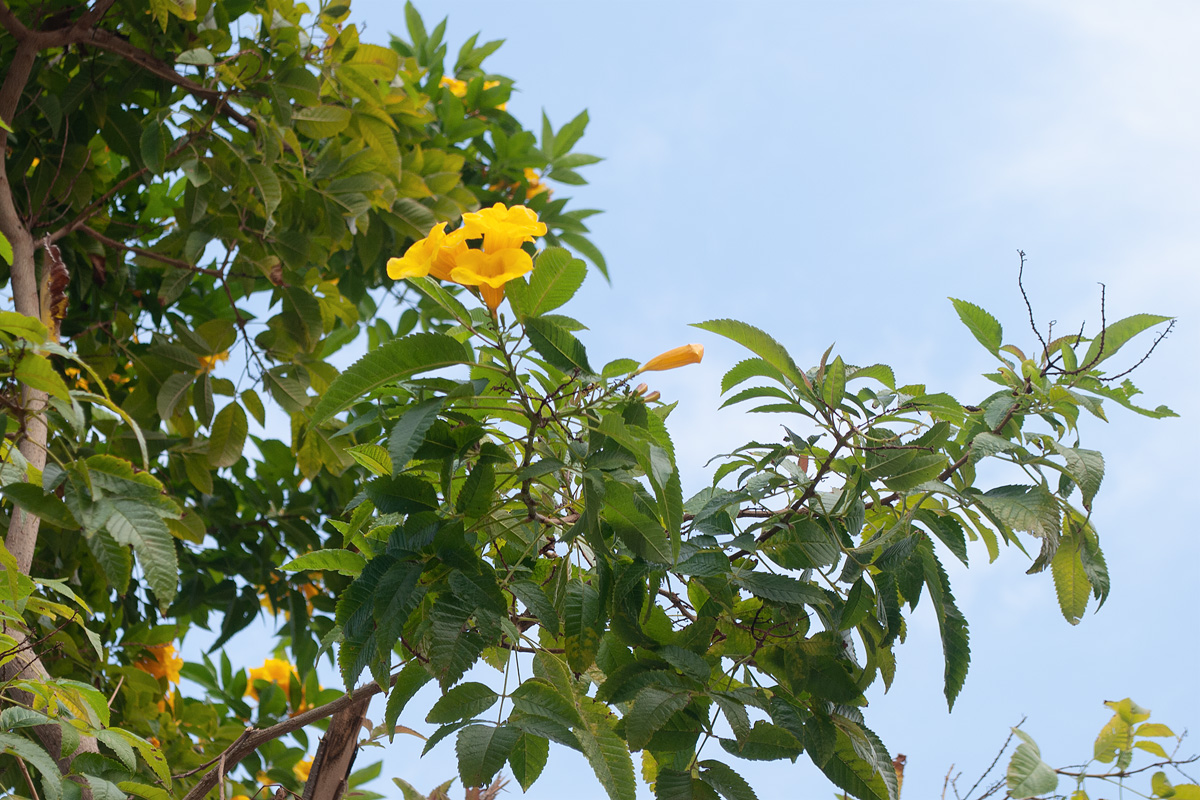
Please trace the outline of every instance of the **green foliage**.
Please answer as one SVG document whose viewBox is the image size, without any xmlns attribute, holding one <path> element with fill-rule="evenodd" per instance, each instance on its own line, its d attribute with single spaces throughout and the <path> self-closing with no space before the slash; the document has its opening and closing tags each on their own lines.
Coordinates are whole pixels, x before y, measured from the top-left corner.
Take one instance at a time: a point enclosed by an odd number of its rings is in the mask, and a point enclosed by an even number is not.
<svg viewBox="0 0 1200 800">
<path fill-rule="evenodd" d="M 728 405 L 789 415 L 781 442 L 750 442 L 722 459 L 712 484 L 685 500 L 665 405 L 631 385 L 646 352 L 593 370 L 576 320 L 558 313 L 582 287 L 589 265 L 608 271 L 583 222 L 591 213 L 554 198 L 541 179 L 577 186 L 595 157 L 573 152 L 589 121 L 584 111 L 556 131 L 544 116 L 539 139 L 504 110 L 514 82 L 483 67 L 500 43 L 465 42 L 449 69 L 443 22 L 431 28 L 407 5 L 408 40 L 364 43 L 344 4 L 309 11 L 286 0 L 151 2 L 149 12 L 121 3 L 97 20 L 23 1 L 8 6 L 25 27 L 0 42 L 0 63 L 9 74 L 25 41 L 40 47 L 12 118 L 5 171 L 20 218 L 2 233 L 60 247 L 70 275 L 59 309 L 42 318 L 0 311 L 0 393 L 4 398 L 0 496 L 42 525 L 29 569 L 3 549 L 3 664 L 32 640 L 62 652 L 53 676 L 13 680 L 33 700 L 0 711 L 0 765 L 30 764 L 46 797 L 64 796 L 86 781 L 96 796 L 204 797 L 221 762 L 233 789 L 253 795 L 258 773 L 296 793 L 310 733 L 287 722 L 343 695 L 316 683 L 317 660 L 334 657 L 347 691 L 368 676 L 389 697 L 376 738 L 413 730 L 399 724 L 420 687 L 438 681 L 427 750 L 452 737 L 464 785 L 487 786 L 506 763 L 524 790 L 544 771 L 552 742 L 581 751 L 613 799 L 635 795 L 634 752 L 658 797 L 755 798 L 751 786 L 715 753 L 749 761 L 810 757 L 838 787 L 860 798 L 894 800 L 899 788 L 889 755 L 860 712 L 868 686 L 893 680 L 907 618 L 926 592 L 942 633 L 947 703 L 953 705 L 968 675 L 970 638 L 942 562 L 947 552 L 966 564 L 969 541 L 981 541 L 994 560 L 1002 543 L 1036 551 L 1031 573 L 1050 569 L 1063 614 L 1074 625 L 1110 585 L 1091 511 L 1104 477 L 1103 457 L 1078 445 L 1080 409 L 1104 418 L 1104 399 L 1153 417 L 1172 413 L 1135 407 L 1136 388 L 1099 369 L 1130 339 L 1167 319 L 1143 314 L 1108 325 L 1095 339 L 1058 339 L 1027 358 L 983 308 L 953 300 L 967 329 L 997 358 L 996 391 L 969 404 L 920 384 L 901 385 L 888 365 L 853 366 L 831 350 L 805 369 L 781 342 L 751 323 L 720 319 L 695 325 L 750 351 L 721 381 Z M 494 204 L 527 207 L 548 231 L 518 254 L 533 270 L 484 290 L 422 275 L 393 283 L 388 260 L 417 263 L 428 235 Z M 222 654 L 179 667 L 165 648 L 193 626 L 220 626 L 213 654 L 261 612 L 284 613 L 276 659 L 248 673 Z M 104 753 L 79 751 L 65 776 L 32 730 L 56 725 L 67 744 L 96 739 Z M 1017 791 L 1043 791 L 1040 756 L 1029 741 L 1014 772 Z M 1096 759 L 1121 762 L 1134 736 L 1120 712 Z M 50 427 L 43 470 L 16 444 L 39 418 Z M 248 726 L 280 732 L 250 754 L 222 760 Z M 506 674 L 499 687 L 463 677 L 482 660 Z M 363 335 L 367 353 L 342 371 L 339 351 Z M 1006 471 L 1008 483 L 979 485 L 980 462 Z M 47 394 L 46 411 L 14 401 L 22 388 Z M 1 249 L 14 280 L 35 266 Z M 488 289 L 505 293 L 513 314 L 497 313 Z M 186 695 L 173 686 L 181 674 L 201 689 Z"/>
</svg>

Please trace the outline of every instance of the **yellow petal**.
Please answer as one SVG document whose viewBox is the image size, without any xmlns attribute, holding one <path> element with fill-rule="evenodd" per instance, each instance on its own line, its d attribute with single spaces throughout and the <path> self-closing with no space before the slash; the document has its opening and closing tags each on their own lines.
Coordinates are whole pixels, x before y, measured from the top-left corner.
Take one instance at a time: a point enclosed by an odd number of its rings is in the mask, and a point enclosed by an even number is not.
<svg viewBox="0 0 1200 800">
<path fill-rule="evenodd" d="M 402 258 L 391 258 L 387 263 L 387 275 L 394 280 L 424 276 L 430 274 L 442 243 L 446 239 L 445 228 L 446 223 L 442 222 L 434 226 L 427 237 L 411 245 Z"/>
<path fill-rule="evenodd" d="M 452 280 L 463 285 L 486 286 L 493 288 L 501 288 L 504 284 L 533 270 L 532 260 L 529 254 L 518 248 L 511 248 L 492 253 L 476 250 L 469 250 L 459 256 L 457 263 L 451 274 Z"/>
<path fill-rule="evenodd" d="M 698 363 L 702 360 L 704 349 L 701 344 L 688 344 L 665 352 L 647 361 L 637 372 L 669 370 L 690 364 Z"/>
<path fill-rule="evenodd" d="M 537 220 L 537 213 L 525 206 L 520 205 L 509 208 L 498 202 L 493 207 L 482 209 L 478 212 L 464 214 L 463 219 L 466 238 L 484 237 L 484 250 L 488 252 L 497 252 L 518 247 L 525 242 L 532 242 L 534 237 L 546 235 L 547 225 Z"/>
</svg>

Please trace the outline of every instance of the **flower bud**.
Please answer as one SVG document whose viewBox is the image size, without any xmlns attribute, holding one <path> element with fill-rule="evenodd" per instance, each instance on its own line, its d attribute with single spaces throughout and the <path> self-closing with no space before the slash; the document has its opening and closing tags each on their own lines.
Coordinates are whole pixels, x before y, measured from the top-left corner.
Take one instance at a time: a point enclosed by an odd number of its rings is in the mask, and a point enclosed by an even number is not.
<svg viewBox="0 0 1200 800">
<path fill-rule="evenodd" d="M 656 390 L 648 394 L 643 398 L 646 403 L 653 402 L 659 400 L 661 396 L 660 392 Z"/>
<path fill-rule="evenodd" d="M 648 390 L 648 385 L 645 383 L 640 383 L 633 389 L 633 393 L 640 396 L 645 394 Z"/>
<path fill-rule="evenodd" d="M 688 344 L 665 352 L 651 359 L 641 366 L 636 374 L 647 371 L 659 371 L 672 369 L 690 364 L 698 363 L 702 360 L 704 349 L 701 344 Z"/>
</svg>

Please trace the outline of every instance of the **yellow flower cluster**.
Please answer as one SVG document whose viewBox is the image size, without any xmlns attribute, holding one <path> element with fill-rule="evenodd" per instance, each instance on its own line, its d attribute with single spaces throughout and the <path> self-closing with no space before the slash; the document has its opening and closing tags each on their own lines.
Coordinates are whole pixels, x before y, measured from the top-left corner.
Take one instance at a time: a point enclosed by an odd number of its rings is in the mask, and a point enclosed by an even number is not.
<svg viewBox="0 0 1200 800">
<path fill-rule="evenodd" d="M 443 76 L 440 81 L 440 85 L 448 89 L 451 94 L 460 99 L 465 98 L 468 88 L 468 82 L 447 76 Z M 484 92 L 500 85 L 500 81 L 484 81 L 483 88 Z M 506 110 L 507 103 L 502 103 L 495 108 L 502 111 Z"/>
<path fill-rule="evenodd" d="M 81 370 L 75 367 L 68 367 L 63 370 L 65 376 L 70 380 L 74 381 L 74 385 L 76 389 L 86 391 L 90 390 L 90 385 L 88 380 L 82 376 Z"/>
<path fill-rule="evenodd" d="M 145 648 L 148 654 L 134 663 L 135 667 L 158 679 L 166 678 L 169 682 L 178 684 L 180 680 L 180 671 L 183 665 L 183 660 L 178 655 L 172 643 L 149 646 Z"/>
<path fill-rule="evenodd" d="M 284 659 L 267 658 L 261 668 L 251 668 L 245 694 L 253 699 L 258 700 L 258 695 L 253 683 L 257 680 L 263 680 L 281 687 L 286 692 L 292 680 L 299 680 L 294 667 Z"/>
<path fill-rule="evenodd" d="M 229 360 L 229 355 L 228 350 L 217 354 L 199 356 L 199 360 L 201 364 L 201 368 L 197 370 L 197 374 L 211 373 L 215 368 L 218 362 L 223 362 Z"/>
<path fill-rule="evenodd" d="M 522 245 L 546 234 L 547 226 L 538 220 L 535 212 L 524 206 L 507 207 L 501 202 L 492 207 L 463 215 L 463 226 L 449 234 L 445 232 L 446 223 L 440 223 L 432 228 L 428 236 L 412 245 L 402 258 L 391 258 L 387 265 L 388 276 L 395 280 L 430 275 L 440 280 L 447 280 L 463 285 L 476 287 L 493 315 L 504 297 L 504 284 L 529 272 L 533 267 L 531 256 L 522 249 Z M 468 247 L 467 241 L 482 238 L 482 249 Z"/>
</svg>

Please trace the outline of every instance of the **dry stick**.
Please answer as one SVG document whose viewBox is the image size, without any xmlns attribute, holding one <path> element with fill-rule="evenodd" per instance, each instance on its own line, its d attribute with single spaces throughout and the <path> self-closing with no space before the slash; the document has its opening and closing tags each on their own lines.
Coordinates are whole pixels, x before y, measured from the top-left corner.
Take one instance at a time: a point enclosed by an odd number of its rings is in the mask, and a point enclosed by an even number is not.
<svg viewBox="0 0 1200 800">
<path fill-rule="evenodd" d="M 197 273 L 221 278 L 221 273 L 216 270 L 202 267 L 183 260 L 174 258 L 137 247 L 125 244 L 109 237 L 93 229 L 85 224 L 79 224 L 77 229 L 107 246 L 128 251 L 165 264 Z"/>
<path fill-rule="evenodd" d="M 272 741 L 315 722 L 329 717 L 359 702 L 366 700 L 383 691 L 379 683 L 373 682 L 324 705 L 302 713 L 262 730 L 249 728 L 221 754 L 230 770 L 268 741 Z M 181 800 L 200 800 L 217 785 L 217 773 L 210 770 Z M 185 777 L 193 772 L 174 777 Z M 212 765 L 213 761 L 198 770 Z"/>
<path fill-rule="evenodd" d="M 20 769 L 26 781 L 31 793 L 32 800 L 40 800 L 30 774 L 23 759 L 18 756 L 16 759 Z"/>
<path fill-rule="evenodd" d="M 1023 299 L 1027 308 L 1031 327 L 1043 347 L 1043 352 L 1048 359 L 1049 356 L 1049 350 L 1047 342 L 1042 336 L 1035 323 L 1033 310 L 1027 294 L 1023 286 L 1022 278 L 1027 255 L 1021 250 L 1017 250 L 1020 260 L 1020 265 L 1018 275 L 1018 286 Z"/>
</svg>

